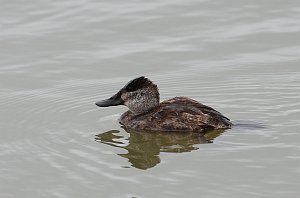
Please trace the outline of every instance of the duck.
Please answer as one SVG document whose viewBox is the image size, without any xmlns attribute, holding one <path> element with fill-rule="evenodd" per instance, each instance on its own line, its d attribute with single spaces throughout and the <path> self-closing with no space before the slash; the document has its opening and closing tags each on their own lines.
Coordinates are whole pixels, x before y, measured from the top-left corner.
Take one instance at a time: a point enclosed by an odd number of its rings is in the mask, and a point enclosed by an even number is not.
<svg viewBox="0 0 300 198">
<path fill-rule="evenodd" d="M 127 106 L 129 110 L 123 113 L 119 119 L 119 122 L 124 129 L 129 131 L 168 132 L 202 132 L 210 130 L 216 130 L 220 129 L 223 130 L 231 128 L 233 124 L 231 123 L 230 119 L 221 114 L 220 112 L 193 99 L 184 96 L 176 97 L 160 102 L 160 96 L 158 86 L 146 77 L 142 76 L 130 81 L 114 95 L 107 99 L 96 102 L 95 104 L 100 107 L 106 107 L 122 105 Z"/>
</svg>

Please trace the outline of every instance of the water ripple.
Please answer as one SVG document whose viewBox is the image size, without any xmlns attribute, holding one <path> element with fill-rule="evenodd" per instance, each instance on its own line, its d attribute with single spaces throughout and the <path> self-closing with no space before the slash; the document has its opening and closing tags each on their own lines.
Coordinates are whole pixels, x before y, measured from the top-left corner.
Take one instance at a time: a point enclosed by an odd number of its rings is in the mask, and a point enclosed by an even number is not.
<svg viewBox="0 0 300 198">
<path fill-rule="evenodd" d="M 298 197 L 299 152 L 300 78 L 299 64 L 300 58 L 299 31 L 299 6 L 297 1 L 281 2 L 234 2 L 198 0 L 139 1 L 132 2 L 83 0 L 34 2 L 29 0 L 26 4 L 18 1 L 2 2 L 0 10 L 0 44 L 0 102 L 1 108 L 0 161 L 0 197 L 50 197 L 81 197 L 85 195 L 111 197 L 128 197 L 146 197 L 157 191 L 160 197 L 197 197 L 200 191 L 209 197 L 269 196 L 276 197 L 281 196 Z M 159 85 L 162 100 L 177 96 L 188 96 L 217 109 L 233 120 L 237 126 L 213 140 L 214 144 L 201 144 L 192 138 L 161 136 L 130 134 L 120 129 L 117 119 L 126 107 L 116 107 L 101 109 L 95 106 L 94 102 L 111 96 L 130 80 L 143 74 Z M 104 131 L 120 130 L 119 135 L 106 137 Z M 153 165 L 145 171 L 129 167 L 141 165 Z M 166 151 L 190 151 L 180 154 L 171 154 Z M 151 139 L 144 142 L 135 141 L 134 136 L 143 139 Z M 99 138 L 104 144 L 93 141 L 97 133 Z M 184 144 L 176 144 L 176 137 Z M 142 143 L 148 143 L 150 147 L 143 147 Z M 138 158 L 146 163 L 138 164 Z"/>
</svg>

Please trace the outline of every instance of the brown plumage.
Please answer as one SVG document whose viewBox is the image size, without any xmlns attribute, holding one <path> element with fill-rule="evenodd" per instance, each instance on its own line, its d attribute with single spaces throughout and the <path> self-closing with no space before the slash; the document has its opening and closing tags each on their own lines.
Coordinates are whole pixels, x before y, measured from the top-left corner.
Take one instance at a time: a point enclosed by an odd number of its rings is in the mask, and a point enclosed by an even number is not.
<svg viewBox="0 0 300 198">
<path fill-rule="evenodd" d="M 120 124 L 126 129 L 131 129 L 147 131 L 176 131 L 199 132 L 210 129 L 223 129 L 230 128 L 232 125 L 228 118 L 224 116 L 219 112 L 210 107 L 204 105 L 196 101 L 186 97 L 177 97 L 170 99 L 163 102 L 157 107 L 146 113 L 141 115 L 134 115 L 132 112 L 128 111 L 123 114 L 119 120 Z"/>
<path fill-rule="evenodd" d="M 211 129 L 224 129 L 231 128 L 232 124 L 228 118 L 224 116 L 219 112 L 208 106 L 202 104 L 196 101 L 186 97 L 176 97 L 165 101 L 159 104 L 159 94 L 157 86 L 148 79 L 144 77 L 140 77 L 133 80 L 128 83 L 116 94 L 110 98 L 96 103 L 97 106 L 103 107 L 119 105 L 125 105 L 130 109 L 122 115 L 119 120 L 120 124 L 127 130 L 140 131 L 173 131 L 196 132 L 202 132 Z"/>
</svg>

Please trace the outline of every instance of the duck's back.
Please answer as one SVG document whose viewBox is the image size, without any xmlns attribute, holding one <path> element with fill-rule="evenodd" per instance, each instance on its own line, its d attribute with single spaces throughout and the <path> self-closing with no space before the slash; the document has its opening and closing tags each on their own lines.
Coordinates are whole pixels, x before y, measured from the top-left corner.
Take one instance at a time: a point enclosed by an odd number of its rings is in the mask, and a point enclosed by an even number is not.
<svg viewBox="0 0 300 198">
<path fill-rule="evenodd" d="M 165 101 L 160 104 L 160 106 L 143 115 L 135 115 L 128 111 L 123 114 L 119 120 L 125 129 L 134 130 L 157 131 L 198 131 L 200 132 L 204 130 L 211 129 L 223 129 L 230 128 L 232 125 L 229 119 L 221 114 L 221 113 L 208 106 L 206 106 L 196 101 L 186 97 L 176 97 Z"/>
</svg>

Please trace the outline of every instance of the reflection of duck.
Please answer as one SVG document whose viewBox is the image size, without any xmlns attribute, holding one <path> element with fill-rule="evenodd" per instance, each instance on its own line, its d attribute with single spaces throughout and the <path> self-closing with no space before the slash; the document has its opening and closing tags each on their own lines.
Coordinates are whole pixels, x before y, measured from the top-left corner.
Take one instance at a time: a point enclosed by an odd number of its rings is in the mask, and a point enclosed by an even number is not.
<svg viewBox="0 0 300 198">
<path fill-rule="evenodd" d="M 158 133 L 160 132 L 153 133 L 133 132 L 129 132 L 129 136 L 127 140 L 122 134 L 117 130 L 112 130 L 107 132 L 96 135 L 96 141 L 116 147 L 127 149 L 128 153 L 126 154 L 117 154 L 120 156 L 127 158 L 134 168 L 135 167 L 141 169 L 147 169 L 156 166 L 160 161 L 159 156 L 160 152 L 171 152 L 175 153 L 188 152 L 198 149 L 195 145 L 198 144 L 212 143 L 212 140 L 223 132 L 223 130 L 218 130 L 210 131 L 206 133 L 182 133 L 178 132 L 166 133 Z M 126 145 L 124 142 L 125 139 L 129 142 Z"/>
<path fill-rule="evenodd" d="M 148 79 L 144 77 L 139 77 L 129 82 L 116 94 L 110 98 L 96 103 L 99 107 L 104 107 L 120 105 L 125 105 L 130 109 L 122 115 L 119 121 L 125 129 L 144 131 L 195 131 L 200 132 L 209 129 L 223 129 L 230 128 L 232 125 L 228 118 L 224 116 L 219 112 L 208 106 L 206 106 L 196 101 L 186 97 L 178 97 L 159 103 L 159 94 L 157 86 Z"/>
</svg>

